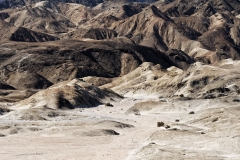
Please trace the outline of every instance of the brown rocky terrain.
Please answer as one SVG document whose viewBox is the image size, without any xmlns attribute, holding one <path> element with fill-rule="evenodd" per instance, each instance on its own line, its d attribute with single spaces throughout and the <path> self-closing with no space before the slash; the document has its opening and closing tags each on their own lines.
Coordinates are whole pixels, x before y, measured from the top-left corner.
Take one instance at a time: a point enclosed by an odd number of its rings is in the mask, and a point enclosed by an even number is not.
<svg viewBox="0 0 240 160">
<path fill-rule="evenodd" d="M 114 31 L 109 29 L 101 28 L 91 28 L 87 29 L 83 28 L 80 28 L 76 30 L 67 34 L 68 35 L 65 35 L 64 39 L 77 39 L 86 38 L 99 40 L 104 39 L 110 39 L 116 37 L 117 37 L 117 33 Z"/>
<path fill-rule="evenodd" d="M 48 88 L 48 89 L 41 91 L 25 100 L 22 101 L 15 106 L 14 107 L 18 109 L 22 107 L 23 105 L 25 109 L 32 108 L 40 108 L 57 109 L 61 109 L 68 108 L 66 109 L 83 108 L 94 107 L 108 102 L 110 99 L 114 101 L 114 98 L 116 101 L 122 98 L 120 95 L 118 95 L 110 90 L 106 89 L 102 90 L 96 87 L 91 84 L 78 79 L 73 79 L 75 80 L 69 81 L 61 82 Z"/>
<path fill-rule="evenodd" d="M 148 6 L 147 4 L 135 3 L 137 4 L 115 5 L 111 5 L 107 6 L 103 5 L 99 5 L 95 7 L 94 7 L 92 11 L 96 12 L 98 14 L 87 21 L 84 24 L 80 25 L 80 27 L 85 28 L 95 28 L 97 25 L 97 27 L 106 28 L 110 27 L 112 24 L 112 23 L 123 19 L 128 18 L 136 14 L 140 13 L 143 9 L 144 8 Z"/>
<path fill-rule="evenodd" d="M 47 1 L 43 1 L 33 5 L 27 6 L 20 9 L 16 9 L 16 11 L 12 12 L 8 18 L 4 20 L 10 23 L 17 27 L 24 27 L 35 31 L 47 33 L 63 33 L 67 32 L 76 26 L 67 18 L 64 15 L 58 14 L 58 7 L 53 4 Z"/>
<path fill-rule="evenodd" d="M 95 10 L 94 12 L 92 8 L 89 8 L 86 6 L 80 4 L 70 3 L 61 3 L 57 5 L 58 9 L 58 12 L 63 14 L 65 16 L 73 23 L 77 26 L 83 23 L 84 23 L 92 18 L 96 15 Z"/>
<path fill-rule="evenodd" d="M 239 117 L 240 87 L 239 81 L 240 77 L 240 4 L 239 0 L 123 0 L 119 1 L 113 0 L 54 0 L 50 1 L 34 0 L 0 0 L 0 151 L 1 159 L 78 159 L 82 157 L 86 159 L 126 160 L 191 159 L 225 159 L 236 160 L 240 159 L 240 121 Z"/>
<path fill-rule="evenodd" d="M 239 74 L 237 70 L 239 63 L 239 61 L 226 60 L 221 62 L 218 66 L 212 66 L 203 64 L 199 62 L 193 64 L 185 71 L 182 70 L 176 67 L 171 67 L 166 70 L 162 70 L 159 65 L 155 65 L 155 66 L 150 63 L 144 63 L 138 68 L 128 74 L 121 77 L 115 79 L 109 83 L 102 86 L 102 88 L 110 88 L 114 91 L 122 94 L 131 96 L 144 94 L 161 97 L 169 97 L 183 99 L 213 99 L 219 97 L 230 97 L 238 99 L 239 89 L 238 91 L 239 86 L 238 79 Z M 91 81 L 90 77 L 85 79 Z"/>
<path fill-rule="evenodd" d="M 1 29 L 0 33 L 1 41 L 8 40 L 14 41 L 31 42 L 38 42 L 53 41 L 58 39 L 59 38 L 43 33 L 41 33 L 30 30 L 26 28 L 20 27 L 16 27 L 11 24 L 8 23 L 2 20 L 0 20 L 0 29 Z"/>
<path fill-rule="evenodd" d="M 99 4 L 102 5 L 113 5 L 117 3 L 120 4 L 127 4 L 135 2 L 142 2 L 149 3 L 157 1 L 155 0 L 122 0 L 118 1 L 114 0 L 87 0 L 89 1 L 81 0 L 52 0 L 51 2 L 55 3 L 56 4 L 64 2 L 65 3 L 74 3 L 81 4 L 87 6 L 93 7 L 99 5 Z M 15 8 L 37 3 L 37 2 L 41 2 L 43 0 L 18 0 L 14 1 L 10 0 L 1 0 L 0 3 L 0 9 Z"/>
<path fill-rule="evenodd" d="M 165 51 L 169 49 L 176 49 L 181 50 L 189 55 L 193 58 L 199 61 L 206 63 L 214 63 L 217 61 L 228 58 L 239 59 L 239 54 L 238 56 L 239 49 L 238 44 L 233 42 L 237 42 L 238 37 L 231 37 L 231 35 L 236 35 L 237 33 L 230 34 L 234 29 L 230 30 L 230 26 L 234 25 L 230 19 L 225 19 L 219 15 L 221 17 L 218 17 L 218 13 L 209 17 L 209 20 L 205 22 L 205 20 L 200 19 L 197 21 L 192 22 L 191 19 L 196 17 L 184 17 L 181 19 L 173 17 L 172 18 L 168 16 L 161 11 L 155 6 L 150 6 L 140 13 L 130 18 L 116 22 L 110 28 L 116 31 L 120 35 L 129 37 L 133 41 L 138 44 L 155 48 L 162 51 Z M 194 24 L 195 22 L 199 23 L 201 24 Z M 222 55 L 226 56 L 223 59 Z M 197 27 L 201 28 L 200 31 Z M 207 27 L 209 29 L 203 29 Z"/>
<path fill-rule="evenodd" d="M 94 76 L 112 78 L 125 75 L 136 69 L 140 65 L 144 62 L 152 62 L 155 64 L 160 64 L 161 68 L 165 69 L 171 66 L 179 66 L 185 68 L 194 62 L 191 58 L 175 51 L 169 54 L 158 51 L 154 49 L 129 43 L 120 38 L 109 41 L 86 40 L 82 41 L 76 40 L 69 40 L 41 43 L 11 42 L 3 42 L 1 46 L 1 78 L 3 82 L 19 90 L 28 90 L 45 89 L 52 85 L 62 81 L 71 80 L 75 78 L 82 78 L 88 76 Z M 9 94 L 3 95 L 3 99 L 8 99 Z M 22 92 L 24 96 L 26 92 Z M 17 100 L 19 100 L 19 96 L 17 96 Z M 180 60 L 175 57 L 180 57 Z M 34 91 L 29 93 L 36 93 Z"/>
</svg>

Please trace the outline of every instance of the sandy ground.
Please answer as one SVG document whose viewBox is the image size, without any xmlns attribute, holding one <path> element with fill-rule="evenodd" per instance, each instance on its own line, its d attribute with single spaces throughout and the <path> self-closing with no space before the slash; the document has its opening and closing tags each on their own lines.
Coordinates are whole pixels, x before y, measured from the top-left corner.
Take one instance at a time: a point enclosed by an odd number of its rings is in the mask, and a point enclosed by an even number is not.
<svg viewBox="0 0 240 160">
<path fill-rule="evenodd" d="M 55 110 L 47 111 L 47 116 L 41 110 L 32 112 L 23 112 L 23 110 L 16 110 L 0 117 L 0 135 L 0 155 L 2 160 L 19 159 L 27 160 L 50 159 L 59 160 L 72 159 L 97 160 L 101 159 L 108 160 L 162 159 L 240 159 L 240 119 L 239 115 L 240 111 L 240 107 L 239 102 L 228 102 L 222 99 L 208 100 L 175 101 L 171 100 L 161 100 L 153 98 L 144 98 L 142 97 L 138 99 L 134 98 L 126 98 L 112 107 L 107 107 L 103 105 L 93 108 L 66 110 Z M 45 118 L 45 120 L 34 120 L 37 114 Z M 157 127 L 157 122 L 164 122 L 164 127 Z M 26 113 L 32 114 L 34 117 L 26 116 Z M 192 110 L 195 114 L 189 114 Z M 33 120 L 26 120 L 30 117 Z M 170 128 L 166 129 L 167 124 Z M 20 118 L 19 115 L 25 115 Z"/>
</svg>

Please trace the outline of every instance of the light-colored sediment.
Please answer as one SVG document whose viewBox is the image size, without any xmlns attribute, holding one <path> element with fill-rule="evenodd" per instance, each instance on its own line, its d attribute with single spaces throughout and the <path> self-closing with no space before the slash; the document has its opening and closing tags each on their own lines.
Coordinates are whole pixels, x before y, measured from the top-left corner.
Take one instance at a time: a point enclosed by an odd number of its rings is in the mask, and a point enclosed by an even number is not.
<svg viewBox="0 0 240 160">
<path fill-rule="evenodd" d="M 107 107 L 103 105 L 94 108 L 70 110 L 66 111 L 52 110 L 45 110 L 45 111 L 30 109 L 25 112 L 22 110 L 17 110 L 9 113 L 1 117 L 1 134 L 6 135 L 0 138 L 0 148 L 1 159 L 90 159 L 88 160 L 99 159 L 131 160 L 140 159 L 215 159 L 240 159 L 240 152 L 238 149 L 240 144 L 239 107 L 237 102 L 225 102 L 221 99 L 209 100 L 176 101 L 151 99 L 142 97 L 141 99 L 125 99 L 118 103 L 113 103 L 114 107 Z M 28 113 L 36 118 L 37 114 L 45 119 L 29 120 L 24 119 Z M 161 127 L 157 127 L 157 122 L 163 122 L 171 127 L 168 129 Z M 136 108 L 131 112 L 131 108 L 136 102 L 138 110 L 136 114 Z M 193 110 L 196 114 L 188 114 Z M 178 118 L 179 122 L 175 122 Z"/>
</svg>

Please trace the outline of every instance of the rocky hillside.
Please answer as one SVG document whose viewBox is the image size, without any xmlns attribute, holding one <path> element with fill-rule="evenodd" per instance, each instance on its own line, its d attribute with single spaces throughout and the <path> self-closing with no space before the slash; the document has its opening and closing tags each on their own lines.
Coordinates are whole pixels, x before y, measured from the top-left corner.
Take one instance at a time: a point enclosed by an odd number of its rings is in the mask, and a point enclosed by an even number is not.
<svg viewBox="0 0 240 160">
<path fill-rule="evenodd" d="M 24 86 L 24 83 L 30 83 L 24 87 L 29 88 L 31 82 L 35 84 L 36 83 L 35 78 L 30 79 L 31 75 L 37 78 L 40 75 L 52 83 L 55 83 L 75 78 L 79 78 L 87 76 L 112 77 L 116 77 L 124 75 L 132 71 L 144 62 L 150 61 L 156 64 L 160 64 L 165 69 L 174 65 L 178 65 L 178 61 L 172 60 L 168 55 L 156 50 L 149 48 L 125 42 L 122 42 L 118 39 L 110 42 L 106 41 L 98 41 L 94 40 L 80 41 L 74 40 L 53 42 L 51 43 L 34 43 L 30 44 L 18 43 L 6 43 L 2 45 L 1 60 L 1 66 L 2 78 L 10 84 L 20 89 L 20 86 Z M 194 61 L 186 59 L 182 65 L 187 66 Z M 10 79 L 13 79 L 19 83 L 14 85 Z M 28 76 L 29 81 L 25 80 L 21 81 L 21 79 Z M 34 75 L 38 73 L 38 76 Z"/>
<path fill-rule="evenodd" d="M 82 108 L 95 107 L 101 104 L 107 103 L 108 102 L 110 98 L 115 100 L 117 101 L 123 98 L 119 95 L 115 93 L 110 90 L 102 90 L 97 87 L 93 86 L 89 83 L 83 82 L 84 81 L 77 79 L 75 79 L 71 81 L 62 82 L 52 86 L 47 89 L 43 91 L 41 91 L 16 105 L 17 106 L 13 106 L 20 109 L 23 105 L 25 109 L 33 108 L 37 108 L 60 109 L 67 109 Z"/>
<path fill-rule="evenodd" d="M 58 3 L 47 1 L 43 1 L 39 2 L 31 1 L 33 4 L 13 9 L 8 9 L 0 11 L 1 19 L 17 27 L 23 27 L 38 32 L 50 34 L 61 39 L 78 39 L 87 38 L 100 40 L 113 38 L 117 36 L 122 37 L 132 43 L 153 48 L 163 52 L 168 53 L 172 50 L 178 50 L 194 59 L 194 60 L 209 64 L 214 64 L 224 59 L 230 58 L 235 59 L 239 59 L 240 44 L 239 33 L 239 12 L 240 4 L 238 0 L 226 1 L 222 0 L 214 1 L 209 0 L 195 1 L 162 1 L 151 3 L 130 3 L 134 1 L 123 1 L 115 6 L 109 4 L 117 4 L 113 1 L 106 1 L 91 8 L 82 4 L 70 3 Z"/>
<path fill-rule="evenodd" d="M 58 38 L 47 34 L 33 31 L 26 28 L 20 27 L 16 27 L 13 25 L 2 20 L 0 20 L 0 35 L 1 41 L 8 40 L 14 41 L 29 42 L 40 42 L 51 41 L 58 40 Z"/>
<path fill-rule="evenodd" d="M 183 0 L 169 0 L 151 1 L 129 0 L 116 1 L 112 0 L 98 1 L 20 1 L 3 0 L 0 4 L 0 18 L 1 56 L 0 77 L 3 82 L 17 90 L 38 89 L 45 89 L 56 83 L 77 78 L 81 78 L 88 77 L 88 81 L 97 85 L 102 85 L 110 82 L 114 83 L 124 83 L 118 86 L 125 85 L 123 80 L 116 80 L 120 77 L 133 74 L 142 63 L 149 62 L 158 66 L 160 71 L 174 76 L 174 83 L 167 88 L 173 88 L 166 95 L 174 95 L 182 89 L 186 84 L 182 82 L 184 78 L 180 78 L 174 73 L 169 73 L 168 69 L 174 67 L 187 77 L 188 74 L 200 69 L 195 67 L 189 70 L 189 66 L 195 63 L 218 67 L 225 59 L 240 60 L 240 30 L 239 26 L 240 22 L 240 4 L 238 0 L 201 0 L 197 1 Z M 192 98 L 205 97 L 200 89 L 195 90 L 200 93 L 191 96 Z M 157 85 L 161 88 L 159 83 L 148 84 L 146 85 L 153 86 Z M 155 77 L 165 77 L 165 74 L 159 73 L 159 76 L 155 75 Z M 208 77 L 201 73 L 202 79 Z M 166 80 L 173 82 L 169 76 Z M 137 85 L 141 89 L 145 86 Z M 176 85 L 179 91 L 175 91 Z M 138 72 L 135 77 L 140 76 Z M 137 82 L 142 83 L 142 81 L 135 80 Z M 184 91 L 183 95 L 188 96 Z M 47 41 L 47 43 L 38 43 Z M 120 88 L 124 90 L 125 86 Z"/>
<path fill-rule="evenodd" d="M 157 0 L 122 0 L 118 1 L 114 0 L 80 0 L 51 0 L 51 2 L 55 4 L 62 3 L 75 3 L 80 4 L 91 7 L 97 6 L 98 4 L 102 4 L 115 3 L 126 4 L 135 2 L 150 3 L 155 1 Z M 0 9 L 15 8 L 37 3 L 38 2 L 43 1 L 41 0 L 30 0 L 26 1 L 22 0 L 1 0 L 0 3 Z"/>
</svg>

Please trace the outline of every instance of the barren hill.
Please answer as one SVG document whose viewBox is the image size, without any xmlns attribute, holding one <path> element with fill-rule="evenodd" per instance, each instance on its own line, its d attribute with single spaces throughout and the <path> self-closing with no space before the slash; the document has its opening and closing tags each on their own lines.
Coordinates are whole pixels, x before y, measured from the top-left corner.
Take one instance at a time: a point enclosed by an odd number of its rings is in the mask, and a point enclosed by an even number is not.
<svg viewBox="0 0 240 160">
<path fill-rule="evenodd" d="M 102 86 L 102 88 L 110 88 L 116 92 L 123 94 L 130 97 L 134 95 L 139 96 L 150 95 L 162 97 L 172 97 L 186 99 L 193 99 L 200 98 L 213 99 L 219 97 L 223 97 L 228 96 L 238 98 L 239 88 L 238 78 L 239 76 L 238 69 L 239 61 L 226 60 L 221 62 L 218 66 L 212 66 L 203 64 L 199 62 L 193 64 L 187 69 L 189 70 L 184 71 L 175 67 L 171 67 L 166 70 L 162 70 L 159 65 L 155 65 L 155 66 L 150 63 L 144 63 L 136 69 L 128 74 L 113 80 L 113 81 Z M 88 77 L 87 81 L 92 81 Z"/>
<path fill-rule="evenodd" d="M 16 26 L 17 27 L 23 27 L 40 32 L 49 33 L 58 33 L 67 32 L 72 28 L 76 26 L 63 15 L 59 14 L 58 13 L 58 7 L 53 4 L 47 1 L 42 1 L 31 6 L 27 6 L 22 8 L 18 11 L 12 13 L 5 21 L 10 23 Z"/>
<path fill-rule="evenodd" d="M 219 60 L 224 59 L 223 55 L 227 58 L 240 59 L 238 54 L 239 50 L 238 41 L 238 36 L 231 37 L 231 35 L 236 35 L 239 30 L 231 29 L 229 28 L 238 24 L 238 19 L 233 17 L 225 17 L 225 19 L 223 15 L 217 13 L 208 18 L 209 20 L 197 16 L 183 17 L 180 18 L 170 17 L 166 14 L 154 6 L 150 6 L 140 13 L 132 17 L 113 23 L 110 28 L 116 31 L 119 35 L 128 37 L 136 43 L 139 44 L 155 48 L 162 51 L 165 51 L 169 49 L 177 49 L 181 50 L 189 55 L 193 58 L 199 61 L 206 63 L 214 63 Z M 234 41 L 230 40 L 234 38 Z M 197 21 L 194 19 L 199 19 Z"/>
<path fill-rule="evenodd" d="M 20 27 L 16 27 L 11 24 L 8 23 L 2 20 L 0 20 L 0 33 L 1 41 L 8 40 L 16 41 L 29 42 L 36 42 L 53 41 L 58 39 L 58 38 L 47 34 L 33 31 L 26 28 Z"/>
<path fill-rule="evenodd" d="M 18 109 L 24 107 L 25 109 L 36 108 L 60 109 L 66 109 L 83 108 L 94 107 L 99 105 L 103 103 L 107 103 L 111 97 L 111 99 L 119 100 L 123 97 L 115 93 L 110 90 L 102 90 L 90 84 L 78 79 L 73 79 L 75 80 L 58 83 L 57 85 L 54 85 L 43 91 L 41 91 L 33 95 L 27 99 L 20 102 L 15 106 L 14 107 Z"/>
<path fill-rule="evenodd" d="M 83 41 L 71 40 L 59 41 L 48 43 L 5 43 L 1 45 L 3 49 L 1 53 L 2 57 L 1 64 L 2 79 L 4 79 L 11 84 L 9 78 L 17 80 L 18 78 L 20 84 L 14 83 L 14 86 L 21 86 L 25 83 L 32 84 L 33 86 L 37 85 L 35 78 L 31 79 L 29 75 L 36 77 L 35 74 L 40 75 L 52 83 L 56 83 L 61 81 L 88 76 L 115 77 L 124 75 L 132 71 L 144 62 L 152 62 L 156 64 L 160 64 L 164 69 L 179 63 L 166 54 L 150 48 L 124 42 L 117 38 L 112 41 L 103 41 L 89 40 Z M 181 61 L 183 66 L 187 66 L 193 62 L 186 59 Z M 24 82 L 20 81 L 20 79 L 29 77 L 28 81 Z"/>
<path fill-rule="evenodd" d="M 52 0 L 51 2 L 55 3 L 56 4 L 63 2 L 66 3 L 76 3 L 81 4 L 87 6 L 93 7 L 99 4 L 103 3 L 107 3 L 115 4 L 113 3 L 126 4 L 136 2 L 142 2 L 149 3 L 157 1 L 155 0 L 122 0 L 118 1 L 114 0 L 87 0 L 89 1 L 81 0 L 77 0 L 79 1 L 73 0 Z M 3 0 L 1 1 L 0 2 L 0 9 L 12 8 L 25 6 L 26 5 L 32 4 L 43 1 L 41 0 L 31 0 L 27 1 L 19 0 Z"/>
</svg>

